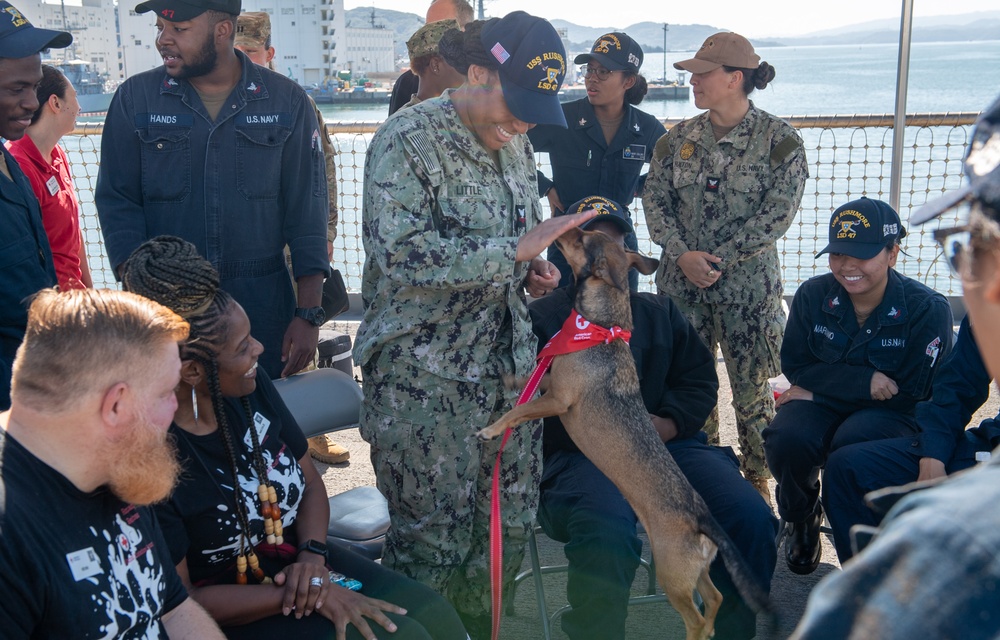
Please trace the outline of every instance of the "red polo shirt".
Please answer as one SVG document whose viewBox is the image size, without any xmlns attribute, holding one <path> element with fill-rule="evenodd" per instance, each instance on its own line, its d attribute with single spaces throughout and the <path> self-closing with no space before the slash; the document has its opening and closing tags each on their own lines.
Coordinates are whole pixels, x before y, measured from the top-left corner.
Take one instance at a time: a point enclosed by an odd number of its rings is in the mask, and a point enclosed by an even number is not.
<svg viewBox="0 0 1000 640">
<path fill-rule="evenodd" d="M 32 189 L 39 201 L 45 230 L 51 247 L 56 274 L 61 289 L 84 288 L 79 256 L 82 241 L 79 220 L 79 206 L 73 183 L 68 159 L 63 149 L 58 144 L 54 147 L 49 160 L 45 160 L 29 135 L 24 135 L 20 140 L 7 142 L 7 147 L 31 183 Z"/>
</svg>

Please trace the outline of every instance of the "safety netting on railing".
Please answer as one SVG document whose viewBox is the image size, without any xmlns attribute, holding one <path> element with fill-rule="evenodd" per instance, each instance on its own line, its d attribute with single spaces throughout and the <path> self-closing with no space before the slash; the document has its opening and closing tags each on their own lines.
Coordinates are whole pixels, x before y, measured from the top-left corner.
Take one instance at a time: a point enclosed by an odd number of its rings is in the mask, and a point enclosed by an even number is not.
<svg viewBox="0 0 1000 640">
<path fill-rule="evenodd" d="M 862 196 L 890 200 L 893 119 L 891 115 L 793 116 L 786 118 L 804 138 L 810 173 L 801 205 L 792 227 L 778 245 L 785 278 L 785 293 L 791 295 L 801 282 L 828 269 L 826 259 L 815 260 L 815 253 L 826 244 L 828 218 L 833 209 L 845 202 Z M 907 116 L 901 171 L 900 214 L 905 226 L 911 210 L 962 183 L 962 160 L 977 112 L 954 113 L 914 114 Z M 361 237 L 361 214 L 365 153 L 379 122 L 334 122 L 327 125 L 337 148 L 340 224 L 334 247 L 334 265 L 344 274 L 349 291 L 359 291 L 364 254 Z M 81 221 L 95 286 L 116 286 L 103 243 L 93 195 L 99 166 L 101 124 L 82 125 L 63 142 L 71 161 L 82 210 Z M 960 296 L 960 284 L 951 277 L 947 265 L 937 258 L 939 252 L 931 233 L 938 226 L 953 226 L 963 212 L 957 211 L 927 228 L 909 228 L 897 268 L 947 295 Z M 635 199 L 633 210 L 640 251 L 658 258 L 660 251 L 649 239 L 640 199 Z M 548 155 L 535 154 L 539 169 L 548 174 Z M 643 290 L 655 290 L 651 278 L 644 278 L 640 285 Z M 666 120 L 668 129 L 680 120 Z M 541 202 L 548 216 L 547 200 Z"/>
</svg>

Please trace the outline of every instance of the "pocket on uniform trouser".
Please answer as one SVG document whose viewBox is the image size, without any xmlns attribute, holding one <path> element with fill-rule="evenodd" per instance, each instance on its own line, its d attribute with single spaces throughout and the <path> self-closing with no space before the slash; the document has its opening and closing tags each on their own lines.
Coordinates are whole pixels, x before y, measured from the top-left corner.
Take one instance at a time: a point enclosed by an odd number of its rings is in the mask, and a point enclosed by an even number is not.
<svg viewBox="0 0 1000 640">
<path fill-rule="evenodd" d="M 760 328 L 755 341 L 755 356 L 758 360 L 759 366 L 755 369 L 758 374 L 756 383 L 762 384 L 771 378 L 778 376 L 781 372 L 780 351 L 784 333 L 784 322 L 779 305 L 776 309 L 763 309 L 760 318 Z"/>
</svg>

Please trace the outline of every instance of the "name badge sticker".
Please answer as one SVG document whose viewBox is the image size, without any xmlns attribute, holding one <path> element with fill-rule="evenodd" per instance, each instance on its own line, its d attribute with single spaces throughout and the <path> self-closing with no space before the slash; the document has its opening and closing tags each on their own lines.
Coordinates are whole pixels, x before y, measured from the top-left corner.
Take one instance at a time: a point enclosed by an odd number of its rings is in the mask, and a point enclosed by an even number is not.
<svg viewBox="0 0 1000 640">
<path fill-rule="evenodd" d="M 79 550 L 66 554 L 66 559 L 72 573 L 74 580 L 78 582 L 102 573 L 99 559 L 92 546 L 84 549 Z"/>
<path fill-rule="evenodd" d="M 258 412 L 255 412 L 253 419 L 253 428 L 256 430 L 258 442 L 263 443 L 270 424 L 270 421 Z M 248 430 L 244 439 L 245 444 L 248 449 L 252 449 L 252 440 L 250 431 Z"/>
<path fill-rule="evenodd" d="M 57 180 L 55 176 L 51 176 L 46 182 L 45 184 L 50 194 L 54 196 L 59 190 L 59 185 Z"/>
<path fill-rule="evenodd" d="M 646 145 L 636 144 L 631 144 L 623 149 L 622 154 L 623 159 L 630 160 L 634 160 L 644 162 L 646 155 Z"/>
</svg>

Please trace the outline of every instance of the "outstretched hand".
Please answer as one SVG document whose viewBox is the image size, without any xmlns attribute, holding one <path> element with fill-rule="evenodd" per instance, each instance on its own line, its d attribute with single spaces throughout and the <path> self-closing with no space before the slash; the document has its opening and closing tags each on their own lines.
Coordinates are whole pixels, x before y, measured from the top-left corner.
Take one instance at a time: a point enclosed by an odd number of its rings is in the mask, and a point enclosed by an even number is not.
<svg viewBox="0 0 1000 640">
<path fill-rule="evenodd" d="M 515 260 L 519 262 L 529 262 L 538 256 L 561 235 L 570 229 L 578 226 L 598 215 L 597 211 L 591 209 L 578 214 L 567 215 L 550 218 L 537 225 L 518 239 Z"/>
</svg>

